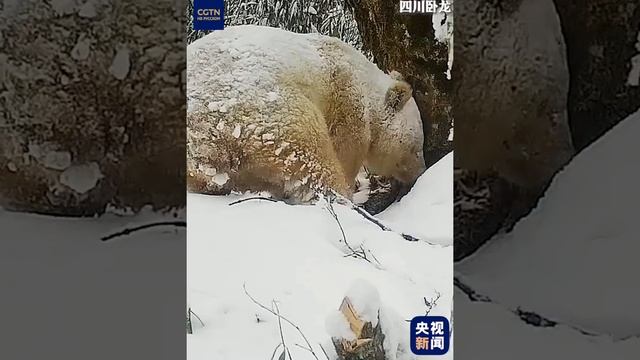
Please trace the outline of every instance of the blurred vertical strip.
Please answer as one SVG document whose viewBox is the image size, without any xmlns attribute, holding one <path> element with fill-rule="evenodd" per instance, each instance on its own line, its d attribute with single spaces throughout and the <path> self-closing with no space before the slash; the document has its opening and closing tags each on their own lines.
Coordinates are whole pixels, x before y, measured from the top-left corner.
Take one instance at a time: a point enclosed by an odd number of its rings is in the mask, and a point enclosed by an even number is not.
<svg viewBox="0 0 640 360">
<path fill-rule="evenodd" d="M 184 223 L 186 199 L 185 184 L 185 118 L 186 108 L 185 85 L 185 3 L 180 0 L 129 1 L 94 0 L 0 1 L 0 230 L 0 359 L 62 358 L 67 359 L 157 359 L 178 360 L 186 357 L 185 322 L 186 254 Z M 111 241 L 100 241 L 111 234 Z"/>
<path fill-rule="evenodd" d="M 185 96 L 183 72 L 185 68 L 184 47 L 184 11 L 174 0 L 156 2 L 63 1 L 39 2 L 34 1 L 6 2 L 2 11 L 0 69 L 0 185 L 0 205 L 7 209 L 71 216 L 101 214 L 108 205 L 136 210 L 148 204 L 157 209 L 183 207 L 185 202 L 184 187 L 185 155 Z"/>
</svg>

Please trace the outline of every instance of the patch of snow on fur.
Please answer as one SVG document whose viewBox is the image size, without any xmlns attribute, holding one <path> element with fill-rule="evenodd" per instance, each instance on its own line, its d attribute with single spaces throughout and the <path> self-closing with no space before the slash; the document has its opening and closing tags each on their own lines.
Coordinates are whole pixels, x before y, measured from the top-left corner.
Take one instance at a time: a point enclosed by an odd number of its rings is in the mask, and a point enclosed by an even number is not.
<svg viewBox="0 0 640 360">
<path fill-rule="evenodd" d="M 217 185 L 222 186 L 226 184 L 230 178 L 228 174 L 226 173 L 220 173 L 213 176 L 212 177 L 212 181 L 217 184 Z"/>
<path fill-rule="evenodd" d="M 121 46 L 118 49 L 115 56 L 109 69 L 110 72 L 116 79 L 121 80 L 125 79 L 129 72 L 130 68 L 130 59 L 129 50 L 126 48 Z"/>
<path fill-rule="evenodd" d="M 60 183 L 64 185 L 78 193 L 83 194 L 94 188 L 97 184 L 104 176 L 101 171 L 99 165 L 94 162 L 90 162 L 92 163 L 71 166 L 61 173 L 59 179 Z"/>
<path fill-rule="evenodd" d="M 44 166 L 51 169 L 60 170 L 64 170 L 71 166 L 71 154 L 66 151 L 50 151 L 44 155 L 44 157 L 41 162 Z"/>
<path fill-rule="evenodd" d="M 241 125 L 237 123 L 232 133 L 232 136 L 235 138 L 239 138 L 241 134 Z"/>
</svg>

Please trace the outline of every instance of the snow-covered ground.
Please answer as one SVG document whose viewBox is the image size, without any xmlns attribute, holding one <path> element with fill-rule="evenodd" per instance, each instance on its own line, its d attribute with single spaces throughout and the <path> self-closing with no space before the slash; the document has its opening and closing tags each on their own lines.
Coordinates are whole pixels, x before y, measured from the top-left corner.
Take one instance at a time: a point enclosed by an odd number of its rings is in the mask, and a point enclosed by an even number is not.
<svg viewBox="0 0 640 360">
<path fill-rule="evenodd" d="M 256 200 L 228 206 L 244 196 L 218 197 L 188 194 L 188 294 L 190 306 L 204 324 L 194 317 L 194 333 L 188 336 L 188 360 L 210 359 L 223 360 L 268 359 L 281 340 L 277 318 L 253 302 L 245 292 L 270 309 L 276 301 L 281 315 L 295 323 L 308 339 L 315 352 L 323 359 L 322 348 L 333 357 L 332 335 L 344 335 L 347 326 L 338 309 L 345 294 L 355 299 L 357 310 L 365 315 L 374 313 L 380 305 L 382 326 L 387 336 L 386 349 L 398 349 L 398 360 L 413 358 L 408 349 L 409 329 L 407 320 L 426 311 L 424 297 L 428 300 L 438 299 L 429 314 L 451 317 L 452 308 L 452 195 L 451 180 L 453 156 L 450 154 L 422 176 L 412 191 L 401 202 L 377 216 L 394 230 L 431 240 L 438 240 L 439 244 L 406 241 L 395 232 L 385 232 L 346 206 L 333 205 L 349 246 L 343 242 L 339 226 L 324 203 L 308 206 L 296 206 Z M 283 323 L 283 335 L 294 359 L 313 359 L 313 354 L 293 344 L 305 345 L 304 339 L 293 327 Z M 368 260 L 346 256 L 353 252 L 349 249 L 365 249 Z M 451 351 L 444 358 L 453 357 Z"/>
<path fill-rule="evenodd" d="M 0 209 L 0 312 L 2 335 L 0 357 L 16 359 L 62 358 L 71 359 L 181 359 L 185 349 L 175 346 L 177 337 L 184 336 L 184 328 L 175 325 L 184 323 L 184 314 L 175 311 L 184 301 L 185 234 L 184 228 L 160 227 L 143 230 L 103 243 L 101 237 L 130 226 L 174 218 L 147 212 L 134 216 L 121 217 L 110 215 L 86 219 L 53 217 L 11 212 Z"/>
<path fill-rule="evenodd" d="M 457 359 L 492 360 L 565 360 L 570 359 L 593 360 L 636 360 L 640 351 L 640 339 L 632 338 L 617 341 L 607 336 L 588 336 L 566 326 L 558 325 L 554 327 L 536 327 L 527 324 L 499 304 L 480 302 L 471 302 L 463 292 L 455 289 L 455 335 L 456 339 L 455 354 Z M 554 299 L 560 302 L 560 297 Z"/>
<path fill-rule="evenodd" d="M 453 233 L 453 204 L 452 200 L 453 188 L 453 153 L 450 153 L 437 163 L 432 166 L 419 178 L 411 192 L 411 196 L 404 197 L 398 202 L 393 204 L 378 216 L 392 227 L 400 229 L 404 232 L 433 243 L 445 245 L 452 245 Z"/>
<path fill-rule="evenodd" d="M 544 329 L 527 326 L 516 318 L 509 338 L 529 336 L 531 342 L 541 343 L 550 338 L 562 348 L 564 356 L 570 354 L 582 359 L 634 359 L 640 352 L 640 313 L 636 310 L 640 300 L 640 288 L 638 284 L 640 244 L 637 228 L 639 219 L 637 206 L 640 202 L 640 169 L 629 155 L 639 153 L 640 147 L 636 136 L 640 132 L 640 111 L 624 120 L 577 156 L 555 178 L 535 210 L 517 224 L 512 232 L 494 238 L 472 256 L 456 265 L 456 276 L 479 292 L 492 298 L 502 308 L 501 319 L 512 315 L 504 308 L 532 311 L 554 321 L 601 335 L 597 337 L 585 336 L 574 330 L 568 331 L 551 328 Z M 456 315 L 466 324 L 477 324 L 470 318 L 483 318 L 494 323 L 488 311 L 496 305 L 461 302 L 461 307 L 456 303 Z M 483 331 L 472 335 L 463 333 L 471 330 L 466 326 L 461 326 L 456 338 L 468 348 L 471 340 L 478 344 L 500 336 L 494 331 Z M 534 351 L 529 353 L 531 359 L 540 358 L 533 355 L 542 353 Z M 510 358 L 505 351 L 505 356 L 491 359 Z M 515 322 L 523 324 L 516 328 Z M 558 358 L 567 358 L 558 353 Z"/>
</svg>

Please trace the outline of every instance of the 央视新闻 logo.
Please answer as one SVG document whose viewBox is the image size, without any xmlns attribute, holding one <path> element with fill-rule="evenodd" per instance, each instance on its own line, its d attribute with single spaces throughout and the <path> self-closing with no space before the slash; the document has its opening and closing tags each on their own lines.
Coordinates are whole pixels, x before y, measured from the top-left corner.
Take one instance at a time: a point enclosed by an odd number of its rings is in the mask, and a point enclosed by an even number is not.
<svg viewBox="0 0 640 360">
<path fill-rule="evenodd" d="M 417 355 L 442 355 L 448 352 L 450 344 L 450 330 L 448 318 L 441 316 L 419 316 L 412 319 L 410 326 L 410 342 L 412 352 Z"/>
</svg>

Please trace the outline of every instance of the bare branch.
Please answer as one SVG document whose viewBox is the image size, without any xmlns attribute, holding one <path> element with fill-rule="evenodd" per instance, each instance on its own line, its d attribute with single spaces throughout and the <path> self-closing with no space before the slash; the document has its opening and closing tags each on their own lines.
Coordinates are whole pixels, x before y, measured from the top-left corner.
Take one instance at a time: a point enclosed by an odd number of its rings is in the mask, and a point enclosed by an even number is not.
<svg viewBox="0 0 640 360">
<path fill-rule="evenodd" d="M 362 259 L 372 264 L 378 268 L 383 267 L 380 263 L 370 250 L 364 248 L 361 244 L 357 250 L 352 247 L 347 240 L 347 238 L 342 225 L 335 210 L 331 199 L 327 199 L 327 209 L 334 219 L 338 225 L 340 229 L 342 236 L 342 240 L 351 252 L 351 253 L 345 255 L 345 257 L 352 257 Z M 373 264 L 371 260 L 367 256 L 367 251 L 371 254 L 376 264 Z"/>
<path fill-rule="evenodd" d="M 245 202 L 255 200 L 261 200 L 273 202 L 279 202 L 278 200 L 271 198 L 259 196 L 255 196 L 257 197 L 251 197 L 243 199 L 242 199 L 229 203 L 228 206 L 231 206 Z"/>
<path fill-rule="evenodd" d="M 432 300 L 427 300 L 426 297 L 423 297 L 424 302 L 427 309 L 425 313 L 425 316 L 428 316 L 432 309 L 434 308 L 441 296 L 441 293 L 437 291 L 436 292 L 436 297 L 431 299 Z"/>
<path fill-rule="evenodd" d="M 316 360 L 319 360 L 307 338 L 299 327 L 291 321 L 285 317 L 274 311 L 265 306 L 259 302 L 252 296 L 251 296 L 246 288 L 246 284 L 243 284 L 243 289 L 245 293 L 253 303 L 277 317 L 283 320 L 295 329 L 301 336 L 304 340 L 308 347 L 310 352 Z"/>
<path fill-rule="evenodd" d="M 414 242 L 417 241 L 422 241 L 434 246 L 445 246 L 430 242 L 426 240 L 415 237 L 414 236 L 398 232 L 397 232 L 385 225 L 379 220 L 369 213 L 364 209 L 360 207 L 355 204 L 350 200 L 334 191 L 331 191 L 331 194 L 336 197 L 339 201 L 345 204 L 362 216 L 367 220 L 378 226 L 381 230 L 395 233 L 403 237 L 405 240 Z"/>
<path fill-rule="evenodd" d="M 150 228 L 157 227 L 165 226 L 182 227 L 186 227 L 186 221 L 165 221 L 163 222 L 156 222 L 142 225 L 130 228 L 126 228 L 121 231 L 110 234 L 101 238 L 102 241 L 107 241 L 119 237 L 125 236 L 134 232 Z"/>
<path fill-rule="evenodd" d="M 198 315 L 194 312 L 193 311 L 190 307 L 189 309 L 189 313 L 195 316 L 204 328 L 205 324 L 204 323 Z"/>
<path fill-rule="evenodd" d="M 330 360 L 330 358 L 326 351 L 322 345 L 323 344 L 319 344 L 320 347 L 324 354 L 327 359 L 328 360 Z"/>
</svg>

